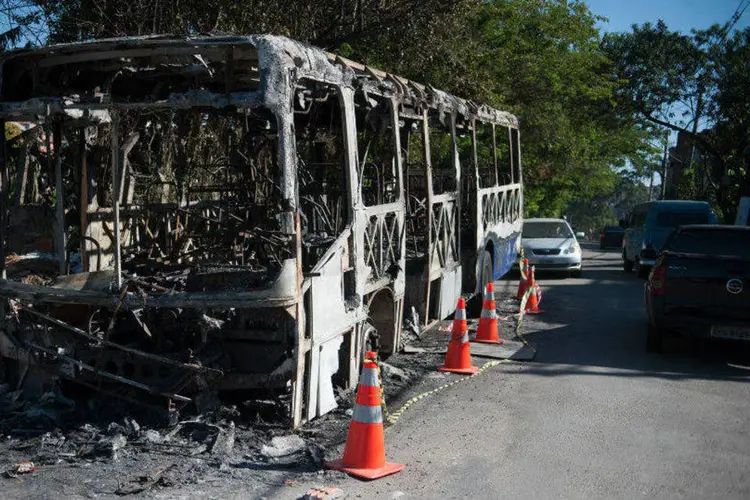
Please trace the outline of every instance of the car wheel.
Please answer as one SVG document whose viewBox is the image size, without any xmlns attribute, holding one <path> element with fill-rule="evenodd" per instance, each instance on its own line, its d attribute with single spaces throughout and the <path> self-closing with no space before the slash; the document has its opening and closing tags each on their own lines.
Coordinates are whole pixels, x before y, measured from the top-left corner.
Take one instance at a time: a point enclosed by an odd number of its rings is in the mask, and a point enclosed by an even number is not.
<svg viewBox="0 0 750 500">
<path fill-rule="evenodd" d="M 661 329 L 649 323 L 647 328 L 646 343 L 646 351 L 649 352 L 659 353 L 663 351 L 663 334 Z"/>
<path fill-rule="evenodd" d="M 625 272 L 629 273 L 633 271 L 633 262 L 629 260 L 625 257 L 623 257 L 623 268 Z"/>
</svg>

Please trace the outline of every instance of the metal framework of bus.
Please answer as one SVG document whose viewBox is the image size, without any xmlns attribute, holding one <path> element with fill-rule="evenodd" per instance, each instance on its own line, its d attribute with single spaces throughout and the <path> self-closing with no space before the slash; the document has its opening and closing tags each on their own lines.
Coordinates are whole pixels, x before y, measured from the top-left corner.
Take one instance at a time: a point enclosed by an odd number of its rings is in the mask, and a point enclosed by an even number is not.
<svg viewBox="0 0 750 500">
<path fill-rule="evenodd" d="M 21 123 L 23 132 L 0 145 L 0 266 L 0 349 L 7 365 L 21 371 L 40 370 L 137 402 L 168 397 L 170 404 L 187 404 L 203 390 L 263 389 L 286 401 L 294 427 L 335 407 L 334 388 L 356 385 L 363 349 L 375 346 L 385 355 L 400 350 L 403 313 L 415 309 L 423 326 L 452 314 L 459 296 L 475 294 L 487 282 L 504 274 L 515 260 L 522 215 L 521 162 L 516 117 L 365 66 L 283 37 L 251 36 L 180 38 L 159 36 L 104 40 L 15 51 L 2 57 L 0 121 Z"/>
</svg>

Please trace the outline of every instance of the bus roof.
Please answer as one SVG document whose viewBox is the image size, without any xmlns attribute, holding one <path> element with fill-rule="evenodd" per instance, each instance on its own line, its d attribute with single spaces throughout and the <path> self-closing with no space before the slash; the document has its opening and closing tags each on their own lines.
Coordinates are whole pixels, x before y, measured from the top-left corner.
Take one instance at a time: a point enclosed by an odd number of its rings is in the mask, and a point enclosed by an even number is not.
<svg viewBox="0 0 750 500">
<path fill-rule="evenodd" d="M 15 119 L 31 116 L 43 107 L 38 101 L 26 114 L 19 103 L 52 98 L 37 91 L 36 84 L 43 77 L 77 68 L 76 78 L 80 80 L 90 73 L 115 72 L 113 65 L 120 64 L 130 73 L 140 70 L 134 61 L 141 61 L 154 75 L 163 70 L 165 75 L 173 78 L 179 74 L 179 66 L 183 65 L 197 75 L 202 68 L 222 76 L 234 70 L 238 82 L 234 88 L 246 88 L 253 81 L 257 82 L 259 72 L 273 68 L 274 64 L 282 64 L 294 72 L 299 78 L 310 77 L 330 84 L 353 83 L 356 88 L 363 88 L 411 104 L 417 109 L 424 108 L 452 111 L 461 116 L 518 128 L 518 120 L 513 114 L 495 109 L 483 103 L 467 100 L 414 81 L 373 68 L 324 51 L 319 48 L 281 36 L 267 35 L 233 35 L 192 37 L 168 35 L 143 36 L 103 39 L 19 49 L 4 53 L 0 58 L 3 70 L 1 94 L 5 103 L 0 104 L 0 116 L 13 115 Z M 57 78 L 37 87 L 49 90 L 51 85 L 67 79 Z M 220 98 L 213 107 L 224 107 L 228 101 Z M 200 105 L 211 105 L 212 101 L 204 98 Z M 79 102 L 73 102 L 72 106 L 86 107 Z M 284 83 L 276 79 L 271 83 L 279 85 Z M 64 108 L 59 105 L 53 112 Z M 183 107 L 191 105 L 182 101 Z"/>
</svg>

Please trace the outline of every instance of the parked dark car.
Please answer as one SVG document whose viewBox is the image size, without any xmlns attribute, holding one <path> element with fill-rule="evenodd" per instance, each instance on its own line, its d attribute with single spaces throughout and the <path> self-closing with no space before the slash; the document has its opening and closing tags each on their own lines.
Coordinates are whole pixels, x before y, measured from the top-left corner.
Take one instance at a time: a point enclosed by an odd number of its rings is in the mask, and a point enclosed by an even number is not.
<svg viewBox="0 0 750 500">
<path fill-rule="evenodd" d="M 661 351 L 663 338 L 668 335 L 676 335 L 750 342 L 750 227 L 714 225 L 689 225 L 679 227 L 671 234 L 657 258 L 645 287 L 645 302 L 649 320 L 646 350 Z"/>
<path fill-rule="evenodd" d="M 625 228 L 618 226 L 607 226 L 600 232 L 600 248 L 603 249 L 610 247 L 617 248 L 622 248 L 622 244 L 625 232 Z"/>
</svg>

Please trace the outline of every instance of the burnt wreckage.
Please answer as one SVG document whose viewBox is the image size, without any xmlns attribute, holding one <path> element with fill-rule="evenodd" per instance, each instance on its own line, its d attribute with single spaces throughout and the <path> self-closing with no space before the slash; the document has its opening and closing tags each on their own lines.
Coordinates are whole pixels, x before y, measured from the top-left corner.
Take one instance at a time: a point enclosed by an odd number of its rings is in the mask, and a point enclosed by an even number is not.
<svg viewBox="0 0 750 500">
<path fill-rule="evenodd" d="M 405 307 L 425 325 L 450 315 L 461 293 L 475 293 L 488 281 L 505 273 L 515 258 L 521 224 L 522 191 L 518 124 L 514 116 L 337 57 L 280 36 L 197 38 L 139 37 L 52 46 L 6 53 L 2 59 L 0 119 L 19 128 L 0 148 L 0 266 L 0 348 L 6 368 L 21 378 L 30 372 L 49 373 L 136 402 L 187 404 L 203 390 L 264 389 L 287 401 L 294 427 L 335 408 L 334 388 L 355 385 L 364 349 L 376 347 L 385 355 L 399 350 Z"/>
</svg>

